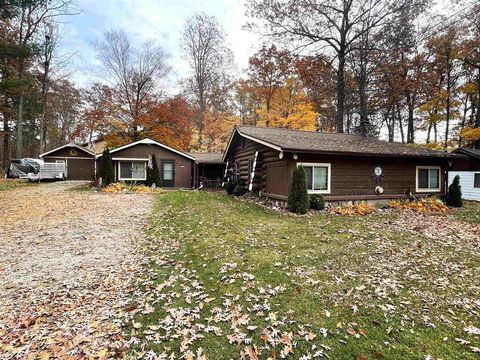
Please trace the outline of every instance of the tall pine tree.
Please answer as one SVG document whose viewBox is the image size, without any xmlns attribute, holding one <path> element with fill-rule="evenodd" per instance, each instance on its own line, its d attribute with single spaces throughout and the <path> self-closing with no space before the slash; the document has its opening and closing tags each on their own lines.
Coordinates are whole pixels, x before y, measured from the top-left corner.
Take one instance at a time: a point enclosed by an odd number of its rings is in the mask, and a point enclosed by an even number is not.
<svg viewBox="0 0 480 360">
<path fill-rule="evenodd" d="M 105 148 L 103 152 L 101 163 L 101 171 L 102 185 L 103 187 L 107 186 L 115 181 L 114 178 L 114 174 L 112 160 L 110 152 L 108 148 Z"/>
<path fill-rule="evenodd" d="M 310 205 L 309 200 L 306 183 L 306 173 L 303 166 L 298 166 L 294 171 L 290 191 L 288 196 L 287 205 L 290 211 L 295 213 L 304 214 L 308 211 Z"/>
<path fill-rule="evenodd" d="M 147 182 L 146 182 L 148 186 L 152 186 L 154 183 L 157 187 L 161 186 L 161 182 L 158 165 L 155 155 L 154 153 L 152 156 L 152 166 L 151 170 L 149 167 L 147 174 Z"/>
</svg>

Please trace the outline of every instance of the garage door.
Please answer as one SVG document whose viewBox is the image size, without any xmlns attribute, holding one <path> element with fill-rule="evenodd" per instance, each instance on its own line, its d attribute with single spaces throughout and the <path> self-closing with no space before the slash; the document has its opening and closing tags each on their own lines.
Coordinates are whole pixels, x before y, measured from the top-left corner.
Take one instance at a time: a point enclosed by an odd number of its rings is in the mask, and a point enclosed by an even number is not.
<svg viewBox="0 0 480 360">
<path fill-rule="evenodd" d="M 95 159 L 79 159 L 67 158 L 67 180 L 94 180 L 94 166 Z"/>
</svg>

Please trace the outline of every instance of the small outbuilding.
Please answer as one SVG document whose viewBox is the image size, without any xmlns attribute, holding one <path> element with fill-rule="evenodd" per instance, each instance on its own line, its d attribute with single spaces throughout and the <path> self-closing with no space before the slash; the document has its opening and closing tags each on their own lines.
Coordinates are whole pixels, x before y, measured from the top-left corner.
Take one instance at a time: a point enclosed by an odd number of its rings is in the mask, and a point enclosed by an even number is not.
<svg viewBox="0 0 480 360">
<path fill-rule="evenodd" d="M 95 153 L 93 151 L 79 145 L 73 143 L 69 143 L 39 155 L 42 160 L 47 163 L 64 163 L 66 167 L 66 176 L 68 180 L 94 180 L 96 171 Z"/>
<path fill-rule="evenodd" d="M 306 170 L 308 194 L 321 194 L 328 201 L 382 200 L 407 197 L 411 195 L 422 196 L 432 194 L 441 196 L 445 194 L 447 170 L 451 163 L 458 155 L 415 147 L 398 143 L 391 143 L 372 138 L 358 135 L 329 133 L 249 126 L 239 126 L 234 129 L 222 160 L 227 163 L 229 174 L 242 181 L 249 190 L 260 192 L 264 196 L 281 200 L 287 200 L 294 168 L 301 165 Z"/>
<path fill-rule="evenodd" d="M 471 200 L 480 201 L 480 149 L 475 149 L 459 148 L 452 152 L 463 155 L 463 157 L 454 163 L 448 174 L 448 183 L 451 184 L 455 176 L 459 175 L 462 193 L 462 197 L 467 200 Z"/>
</svg>

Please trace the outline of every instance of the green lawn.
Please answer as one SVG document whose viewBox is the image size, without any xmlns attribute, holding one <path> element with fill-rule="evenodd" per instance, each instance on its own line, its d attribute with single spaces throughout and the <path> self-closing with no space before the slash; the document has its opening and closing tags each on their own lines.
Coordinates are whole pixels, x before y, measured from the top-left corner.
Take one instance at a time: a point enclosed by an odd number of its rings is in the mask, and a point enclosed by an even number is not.
<svg viewBox="0 0 480 360">
<path fill-rule="evenodd" d="M 464 208 L 460 209 L 455 212 L 455 216 L 460 220 L 461 220 L 476 224 L 480 224 L 480 204 L 475 202 L 467 202 L 464 204 Z"/>
<path fill-rule="evenodd" d="M 15 189 L 34 185 L 36 184 L 28 181 L 29 180 L 11 179 L 0 179 L 0 191 L 12 190 Z"/>
<path fill-rule="evenodd" d="M 202 192 L 170 192 L 157 196 L 154 214 L 151 221 L 150 239 L 146 246 L 152 257 L 152 262 L 135 296 L 137 313 L 131 327 L 132 357 L 139 356 L 137 352 L 174 353 L 176 357 L 203 354 L 209 359 L 268 358 L 316 359 L 326 355 L 332 359 L 479 359 L 480 335 L 475 334 L 480 326 L 480 258 L 477 250 L 471 245 L 439 239 L 433 242 L 415 234 L 393 230 L 394 215 L 372 215 L 364 217 L 345 217 L 328 214 L 320 214 L 301 217 L 280 214 L 254 204 L 248 204 L 222 195 Z"/>
</svg>

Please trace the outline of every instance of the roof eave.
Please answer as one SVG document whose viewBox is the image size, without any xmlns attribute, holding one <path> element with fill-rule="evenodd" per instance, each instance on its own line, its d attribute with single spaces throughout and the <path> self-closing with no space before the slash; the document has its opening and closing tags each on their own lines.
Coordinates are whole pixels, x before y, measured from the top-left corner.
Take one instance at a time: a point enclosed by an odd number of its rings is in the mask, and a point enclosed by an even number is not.
<svg viewBox="0 0 480 360">
<path fill-rule="evenodd" d="M 91 150 L 86 149 L 79 145 L 73 143 L 69 143 L 67 144 L 66 144 L 51 150 L 46 152 L 39 155 L 39 158 L 41 158 L 56 151 L 60 150 L 67 147 L 75 147 L 95 157 L 96 155 L 95 153 L 90 151 Z"/>
<path fill-rule="evenodd" d="M 396 157 L 423 158 L 441 158 L 445 159 L 450 158 L 457 158 L 460 156 L 456 154 L 447 153 L 443 154 L 409 154 L 395 153 L 397 154 L 389 153 L 365 153 L 342 151 L 332 151 L 314 150 L 294 148 L 283 148 L 283 151 L 289 153 L 306 153 L 319 154 L 338 155 L 361 156 L 387 157 Z"/>
</svg>

